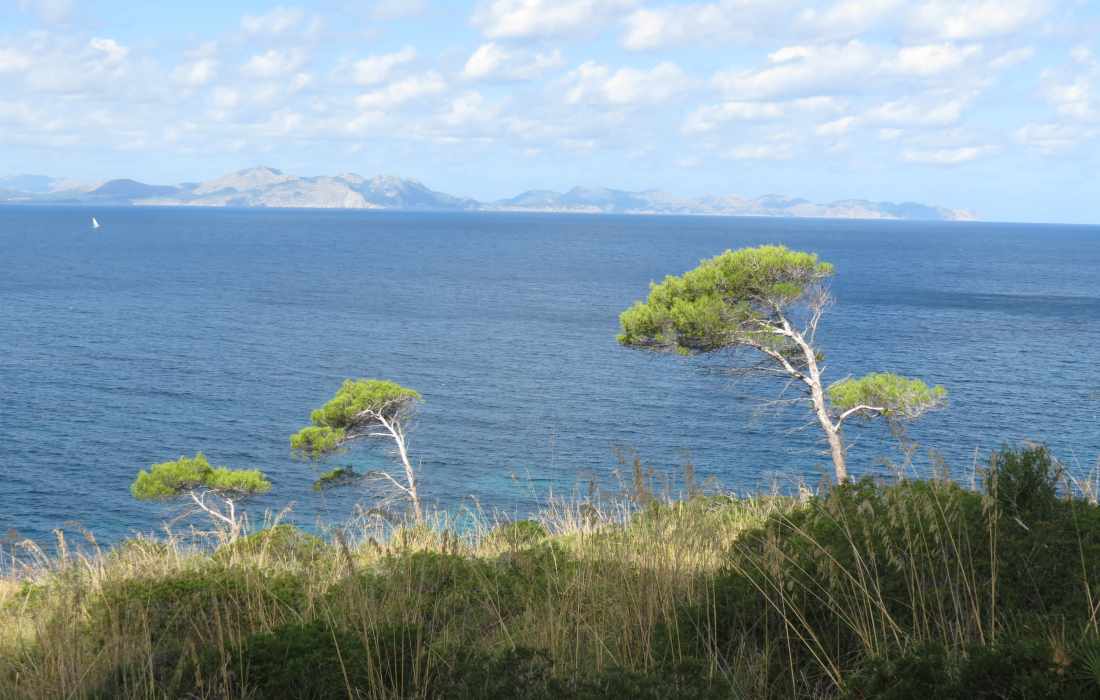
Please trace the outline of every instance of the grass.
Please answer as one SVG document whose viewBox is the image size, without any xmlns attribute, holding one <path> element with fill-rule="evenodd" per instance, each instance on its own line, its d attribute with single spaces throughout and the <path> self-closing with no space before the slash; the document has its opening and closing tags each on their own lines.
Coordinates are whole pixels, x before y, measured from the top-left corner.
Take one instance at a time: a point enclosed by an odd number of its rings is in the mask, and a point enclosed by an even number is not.
<svg viewBox="0 0 1100 700">
<path fill-rule="evenodd" d="M 432 698 L 499 697 L 864 698 L 1094 698 L 1100 695 L 1100 506 L 1071 487 L 1058 464 L 1040 447 L 993 454 L 976 491 L 945 481 L 859 482 L 796 498 L 712 495 L 671 502 L 640 486 L 632 499 L 607 506 L 581 501 L 553 501 L 532 521 L 488 522 L 460 530 L 440 515 L 432 525 L 345 530 L 330 543 L 281 524 L 230 543 L 209 539 L 132 540 L 113 549 L 31 556 L 28 569 L 0 580 L 0 698 Z"/>
</svg>

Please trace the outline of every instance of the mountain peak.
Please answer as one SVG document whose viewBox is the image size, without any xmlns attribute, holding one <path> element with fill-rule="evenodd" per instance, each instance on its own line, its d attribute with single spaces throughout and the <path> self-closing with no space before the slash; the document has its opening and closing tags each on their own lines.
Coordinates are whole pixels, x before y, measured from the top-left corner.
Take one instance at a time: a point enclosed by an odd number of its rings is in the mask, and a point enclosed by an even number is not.
<svg viewBox="0 0 1100 700">
<path fill-rule="evenodd" d="M 34 175 L 0 179 L 0 201 L 27 203 L 56 201 L 128 203 L 145 205 L 324 208 L 441 211 L 499 211 L 742 216 L 957 220 L 974 219 L 974 213 L 909 202 L 896 203 L 851 199 L 822 203 L 773 193 L 754 199 L 732 195 L 685 198 L 658 190 L 630 191 L 599 187 L 576 186 L 564 193 L 551 190 L 529 190 L 512 198 L 484 203 L 435 191 L 416 180 L 386 174 L 367 178 L 351 172 L 335 176 L 297 177 L 270 166 L 259 165 L 203 182 L 164 187 L 123 179 L 78 188 L 74 183 Z"/>
</svg>

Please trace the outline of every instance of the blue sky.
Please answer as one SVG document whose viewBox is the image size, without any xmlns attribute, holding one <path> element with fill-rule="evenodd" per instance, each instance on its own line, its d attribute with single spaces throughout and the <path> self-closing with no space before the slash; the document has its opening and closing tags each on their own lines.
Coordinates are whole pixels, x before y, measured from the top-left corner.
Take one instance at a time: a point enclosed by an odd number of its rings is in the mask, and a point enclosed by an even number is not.
<svg viewBox="0 0 1100 700">
<path fill-rule="evenodd" d="M 426 0 L 142 3 L 116 0 L 3 0 L 0 10 L 0 174 L 38 173 L 90 181 L 123 176 L 158 183 L 201 180 L 260 163 L 298 174 L 397 174 L 453 194 L 489 199 L 537 188 L 564 189 L 576 185 L 666 190 L 678 195 L 782 193 L 822 201 L 853 197 L 915 201 L 973 210 L 984 219 L 1100 223 L 1100 3 L 1083 0 L 716 0 L 707 3 L 658 0 L 490 0 L 469 3 Z"/>
</svg>

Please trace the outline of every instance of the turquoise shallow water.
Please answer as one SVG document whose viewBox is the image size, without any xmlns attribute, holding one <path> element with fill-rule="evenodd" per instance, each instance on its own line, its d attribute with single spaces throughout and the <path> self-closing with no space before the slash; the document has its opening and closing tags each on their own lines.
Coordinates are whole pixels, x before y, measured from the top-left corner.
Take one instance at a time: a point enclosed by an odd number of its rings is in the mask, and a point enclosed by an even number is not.
<svg viewBox="0 0 1100 700">
<path fill-rule="evenodd" d="M 1045 439 L 1064 460 L 1087 469 L 1100 454 L 1100 227 L 756 219 L 233 210 L 32 208 L 0 207 L 0 530 L 46 540 L 54 527 L 83 525 L 105 542 L 157 527 L 165 510 L 131 500 L 127 489 L 137 468 L 203 449 L 213 462 L 268 471 L 276 489 L 250 507 L 253 513 L 294 502 L 294 518 L 303 523 L 345 520 L 362 493 L 354 489 L 318 495 L 309 489 L 318 469 L 292 459 L 286 439 L 346 376 L 389 377 L 420 390 L 427 399 L 411 441 L 428 499 L 445 508 L 476 502 L 487 508 L 521 513 L 550 491 L 569 491 L 592 474 L 609 482 L 617 448 L 632 449 L 660 471 L 675 471 L 686 458 L 727 487 L 742 490 L 817 479 L 829 466 L 804 413 L 760 408 L 776 387 L 733 378 L 723 371 L 730 357 L 682 359 L 627 351 L 616 346 L 617 314 L 664 274 L 681 272 L 726 248 L 774 242 L 819 252 L 838 272 L 822 338 L 832 379 L 873 370 L 892 370 L 944 384 L 951 390 L 951 407 L 919 423 L 911 433 L 924 447 L 939 450 L 955 474 L 967 479 L 975 456 L 1008 441 Z M 853 430 L 853 472 L 878 472 L 900 453 L 883 428 Z M 387 462 L 384 452 L 366 449 L 335 460 L 367 468 Z M 915 468 L 927 471 L 930 461 L 922 449 Z M 96 233 L 87 225 L 93 213 L 104 226 Z"/>
</svg>

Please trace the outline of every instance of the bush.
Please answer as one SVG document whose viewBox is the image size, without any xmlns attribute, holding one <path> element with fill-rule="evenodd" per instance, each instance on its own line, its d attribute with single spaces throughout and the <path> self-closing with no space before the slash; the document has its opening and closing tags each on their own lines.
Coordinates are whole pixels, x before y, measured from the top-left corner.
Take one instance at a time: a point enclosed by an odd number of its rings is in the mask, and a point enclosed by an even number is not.
<svg viewBox="0 0 1100 700">
<path fill-rule="evenodd" d="M 1007 514 L 1027 520 L 1049 518 L 1057 504 L 1057 486 L 1063 472 L 1062 468 L 1053 458 L 1045 446 L 1035 446 L 1017 451 L 1006 449 L 992 454 L 989 467 L 984 474 L 987 493 L 993 497 Z"/>
<path fill-rule="evenodd" d="M 543 525 L 533 520 L 518 520 L 497 525 L 489 534 L 486 539 L 489 544 L 506 547 L 513 550 L 531 546 L 546 538 L 549 534 Z"/>
<path fill-rule="evenodd" d="M 308 564 L 326 555 L 329 550 L 324 541 L 318 537 L 304 532 L 293 525 L 283 524 L 261 530 L 219 547 L 214 556 L 215 560 L 227 562 L 243 558 L 265 557 L 275 561 L 293 562 L 300 564 Z"/>
<path fill-rule="evenodd" d="M 935 698 L 939 700 L 1082 700 L 1100 696 L 1100 685 L 1084 666 L 1083 657 L 1073 658 L 1056 654 L 1047 640 L 1007 639 L 992 645 L 974 644 L 960 651 L 950 650 L 941 644 L 926 644 L 892 658 L 869 659 L 860 670 L 850 676 L 844 695 L 847 699 L 906 700 L 913 698 Z"/>
<path fill-rule="evenodd" d="M 318 621 L 305 624 L 291 624 L 280 627 L 270 633 L 253 635 L 246 639 L 230 660 L 228 676 L 239 684 L 242 693 L 264 698 L 299 698 L 311 700 L 343 699 L 356 696 L 355 691 L 371 691 L 368 695 L 391 694 L 401 697 L 410 695 L 425 675 L 426 651 L 420 630 L 409 626 L 384 625 L 371 629 L 367 637 Z M 207 663 L 221 660 L 208 654 Z"/>
<path fill-rule="evenodd" d="M 219 627 L 229 621 L 236 627 L 239 621 L 252 618 L 280 620 L 303 609 L 306 597 L 304 579 L 288 574 L 267 575 L 259 572 L 211 566 L 162 577 L 126 579 L 107 583 L 93 607 L 93 626 L 112 628 L 120 635 L 146 635 L 154 648 L 183 648 L 192 643 L 199 646 L 221 634 Z"/>
</svg>

